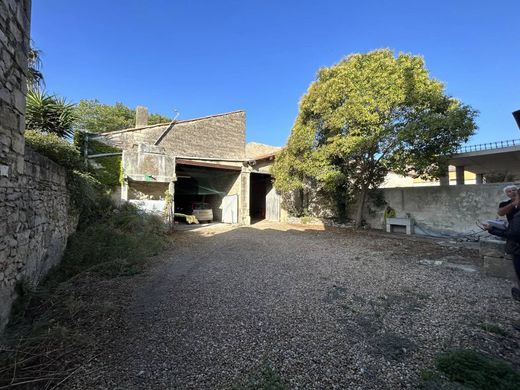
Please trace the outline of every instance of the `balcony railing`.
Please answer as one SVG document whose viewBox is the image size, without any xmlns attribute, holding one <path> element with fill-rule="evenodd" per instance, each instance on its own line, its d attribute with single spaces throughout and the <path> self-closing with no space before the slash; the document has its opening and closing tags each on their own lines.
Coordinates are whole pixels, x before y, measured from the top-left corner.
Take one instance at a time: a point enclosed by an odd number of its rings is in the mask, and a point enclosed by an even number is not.
<svg viewBox="0 0 520 390">
<path fill-rule="evenodd" d="M 461 146 L 457 151 L 457 153 L 462 153 L 478 151 L 487 150 L 497 149 L 515 146 L 520 146 L 520 138 L 515 140 L 509 140 L 493 142 L 481 144 Z"/>
</svg>

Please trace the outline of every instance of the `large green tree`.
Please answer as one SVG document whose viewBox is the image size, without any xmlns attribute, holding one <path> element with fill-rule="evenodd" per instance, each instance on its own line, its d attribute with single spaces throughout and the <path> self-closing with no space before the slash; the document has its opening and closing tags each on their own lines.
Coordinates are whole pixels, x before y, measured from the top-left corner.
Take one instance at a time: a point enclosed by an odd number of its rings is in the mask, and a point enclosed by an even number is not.
<svg viewBox="0 0 520 390">
<path fill-rule="evenodd" d="M 96 100 L 88 100 L 82 99 L 76 107 L 76 113 L 77 119 L 74 126 L 75 130 L 83 130 L 94 133 L 106 132 L 130 128 L 135 125 L 135 111 L 122 103 L 118 102 L 113 105 L 103 104 Z M 148 122 L 150 125 L 171 122 L 170 118 L 157 114 L 150 114 Z"/>
<path fill-rule="evenodd" d="M 357 200 L 356 225 L 360 224 L 368 190 L 380 185 L 389 171 L 401 174 L 412 174 L 425 178 L 437 178 L 447 172 L 447 161 L 461 143 L 466 142 L 476 129 L 474 119 L 477 112 L 470 107 L 447 95 L 441 82 L 430 77 L 422 57 L 403 53 L 395 56 L 391 50 L 383 49 L 363 54 L 352 54 L 334 66 L 320 69 L 316 79 L 300 101 L 299 112 L 286 147 L 276 160 L 273 169 L 276 187 L 283 191 L 303 189 L 309 181 L 317 182 L 322 190 L 335 200 Z M 344 211 L 339 201 L 339 216 Z"/>
</svg>

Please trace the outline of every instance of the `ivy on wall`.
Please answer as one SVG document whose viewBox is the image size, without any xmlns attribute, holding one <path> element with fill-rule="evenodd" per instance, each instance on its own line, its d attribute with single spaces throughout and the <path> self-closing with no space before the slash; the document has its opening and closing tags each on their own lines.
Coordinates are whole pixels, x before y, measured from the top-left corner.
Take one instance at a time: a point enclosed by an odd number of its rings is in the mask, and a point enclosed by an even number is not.
<svg viewBox="0 0 520 390">
<path fill-rule="evenodd" d="M 116 187 L 121 183 L 122 177 L 122 160 L 121 155 L 113 156 L 101 157 L 89 160 L 89 172 L 101 183 L 109 187 Z M 86 133 L 80 132 L 76 132 L 74 136 L 74 143 L 84 156 L 86 146 L 88 149 L 88 155 L 102 154 L 107 153 L 120 153 L 121 149 L 102 143 L 102 142 L 89 139 L 87 143 L 86 137 Z"/>
</svg>

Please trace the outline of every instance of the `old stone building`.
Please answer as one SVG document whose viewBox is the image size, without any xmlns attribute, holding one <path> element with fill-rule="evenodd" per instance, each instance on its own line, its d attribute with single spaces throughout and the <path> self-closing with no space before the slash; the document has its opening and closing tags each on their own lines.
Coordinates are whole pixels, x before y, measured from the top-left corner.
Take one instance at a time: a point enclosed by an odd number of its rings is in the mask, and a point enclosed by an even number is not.
<svg viewBox="0 0 520 390">
<path fill-rule="evenodd" d="M 214 219 L 229 223 L 251 224 L 251 219 L 279 219 L 280 214 L 278 197 L 272 186 L 268 167 L 272 162 L 276 147 L 253 143 L 246 147 L 245 140 L 245 111 L 238 111 L 150 126 L 146 125 L 148 113 L 145 107 L 138 107 L 136 111 L 136 127 L 87 137 L 91 141 L 99 141 L 122 150 L 123 183 L 121 193 L 122 200 L 133 202 L 148 209 L 161 210 L 164 204 L 166 190 L 173 194 L 176 211 L 189 213 L 192 202 L 204 202 L 210 204 L 213 211 Z"/>
</svg>

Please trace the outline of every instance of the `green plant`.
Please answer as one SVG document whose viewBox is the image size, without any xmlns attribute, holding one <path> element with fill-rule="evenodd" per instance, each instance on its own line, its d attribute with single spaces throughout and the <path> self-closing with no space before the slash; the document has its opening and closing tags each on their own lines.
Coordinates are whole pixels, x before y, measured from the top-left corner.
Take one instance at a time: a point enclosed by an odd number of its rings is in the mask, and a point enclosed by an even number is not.
<svg viewBox="0 0 520 390">
<path fill-rule="evenodd" d="M 90 161 L 89 170 L 96 179 L 103 184 L 111 188 L 119 185 L 121 180 L 122 160 L 121 155 L 112 156 L 100 157 Z M 98 141 L 89 140 L 88 145 L 89 154 L 120 153 L 121 149 L 110 146 Z"/>
<path fill-rule="evenodd" d="M 274 185 L 281 191 L 291 191 L 304 188 L 311 178 L 319 182 L 321 188 L 335 198 L 357 199 L 356 226 L 361 225 L 368 190 L 379 186 L 389 171 L 404 174 L 412 173 L 423 178 L 439 177 L 447 171 L 449 156 L 474 133 L 476 111 L 446 94 L 442 83 L 430 77 L 422 57 L 399 52 L 396 57 L 390 49 L 381 49 L 365 53 L 352 54 L 333 66 L 319 70 L 316 80 L 311 83 L 307 92 L 300 101 L 298 116 L 292 129 L 287 145 L 276 158 L 272 169 L 275 179 Z M 340 218 L 344 205 L 340 201 L 338 212 Z"/>
<path fill-rule="evenodd" d="M 313 217 L 309 216 L 302 216 L 304 217 L 300 217 L 300 222 L 303 224 L 308 224 L 312 222 L 313 221 Z"/>
<path fill-rule="evenodd" d="M 83 170 L 86 168 L 78 150 L 71 144 L 56 134 L 52 133 L 43 133 L 39 131 L 31 130 L 27 130 L 25 133 L 26 144 L 35 151 L 47 157 L 68 170 Z"/>
<path fill-rule="evenodd" d="M 113 105 L 104 104 L 97 100 L 91 100 L 81 99 L 74 112 L 78 118 L 73 129 L 85 131 L 92 133 L 100 133 L 114 131 L 133 127 L 135 123 L 135 111 L 122 103 L 118 102 Z M 171 122 L 170 118 L 157 114 L 150 114 L 148 121 L 148 125 Z"/>
<path fill-rule="evenodd" d="M 248 378 L 248 382 L 243 386 L 239 387 L 242 389 L 269 390 L 283 390 L 288 389 L 288 386 L 285 384 L 280 375 L 272 366 L 268 361 L 264 361 L 258 369 Z"/>
<path fill-rule="evenodd" d="M 66 101 L 65 99 L 54 95 L 49 95 L 44 92 L 36 90 L 29 90 L 26 97 L 26 128 L 39 131 L 45 133 L 53 133 L 61 137 L 70 137 L 74 134 L 72 128 L 76 118 L 75 111 L 75 105 Z"/>
<path fill-rule="evenodd" d="M 72 204 L 79 216 L 79 224 L 78 228 L 81 229 L 86 226 L 101 218 L 114 207 L 109 195 L 105 186 L 89 173 L 76 170 L 68 173 L 67 181 L 67 185 L 70 192 Z"/>
<path fill-rule="evenodd" d="M 66 250 L 60 266 L 50 273 L 49 278 L 54 283 L 59 283 L 65 281 L 78 274 L 85 271 L 96 272 L 106 275 L 113 276 L 133 274 L 141 269 L 147 257 L 158 253 L 163 247 L 165 243 L 165 225 L 161 218 L 153 215 L 143 213 L 130 204 L 126 204 L 119 209 L 107 210 L 103 216 L 98 218 L 95 223 L 86 226 L 78 231 L 69 238 Z"/>
<path fill-rule="evenodd" d="M 455 350 L 441 354 L 437 357 L 436 362 L 437 369 L 443 373 L 451 380 L 462 384 L 472 389 L 483 390 L 517 390 L 520 385 L 520 374 L 510 366 L 504 362 L 487 356 L 475 351 L 469 350 Z"/>
<path fill-rule="evenodd" d="M 482 323 L 478 326 L 482 329 L 488 332 L 496 334 L 504 337 L 508 335 L 508 333 L 503 329 L 499 326 L 495 324 L 486 323 Z"/>
</svg>

